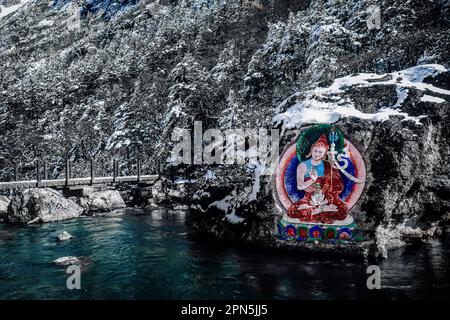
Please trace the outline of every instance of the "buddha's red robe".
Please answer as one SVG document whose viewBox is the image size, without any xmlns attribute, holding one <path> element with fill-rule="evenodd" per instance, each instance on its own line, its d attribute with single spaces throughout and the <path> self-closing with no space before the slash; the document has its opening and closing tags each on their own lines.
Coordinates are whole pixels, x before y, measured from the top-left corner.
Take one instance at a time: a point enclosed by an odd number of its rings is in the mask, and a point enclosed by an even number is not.
<svg viewBox="0 0 450 320">
<path fill-rule="evenodd" d="M 347 205 L 339 198 L 339 194 L 343 191 L 344 186 L 340 175 L 337 168 L 332 170 L 329 162 L 324 162 L 324 174 L 322 177 L 318 177 L 314 184 L 319 184 L 324 195 L 328 205 L 333 204 L 337 206 L 337 211 L 326 211 L 316 214 L 312 214 L 313 208 L 308 208 L 304 209 L 298 208 L 302 205 L 313 205 L 311 198 L 314 192 L 309 192 L 305 190 L 305 194 L 303 198 L 290 206 L 288 210 L 288 217 L 292 218 L 296 218 L 302 221 L 308 222 L 325 223 L 330 224 L 337 220 L 343 220 L 346 218 L 348 211 Z M 305 178 L 305 182 L 312 178 Z"/>
</svg>

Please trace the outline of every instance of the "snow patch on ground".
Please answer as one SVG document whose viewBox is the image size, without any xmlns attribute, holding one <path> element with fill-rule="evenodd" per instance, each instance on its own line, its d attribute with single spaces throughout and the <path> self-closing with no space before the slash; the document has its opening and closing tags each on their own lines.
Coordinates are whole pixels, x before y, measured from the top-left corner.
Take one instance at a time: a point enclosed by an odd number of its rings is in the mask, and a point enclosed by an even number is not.
<svg viewBox="0 0 450 320">
<path fill-rule="evenodd" d="M 244 218 L 237 216 L 235 211 L 237 194 L 236 190 L 233 190 L 231 193 L 221 200 L 217 201 L 214 202 L 209 205 L 209 207 L 215 207 L 220 210 L 226 213 L 225 218 L 225 219 L 234 224 L 242 222 Z"/>
<path fill-rule="evenodd" d="M 234 211 L 229 214 L 226 214 L 225 217 L 230 223 L 236 224 L 241 222 L 245 219 L 244 218 L 237 216 Z"/>
<path fill-rule="evenodd" d="M 387 258 L 388 254 L 388 250 L 395 249 L 403 246 L 407 244 L 406 240 L 414 238 L 420 239 L 432 236 L 437 228 L 433 227 L 427 230 L 423 230 L 419 228 L 413 228 L 405 226 L 405 224 L 401 224 L 394 226 L 383 226 L 381 225 L 377 227 L 375 235 L 376 235 L 376 242 L 377 246 L 378 254 L 384 258 Z"/>
<path fill-rule="evenodd" d="M 253 168 L 254 168 L 253 174 L 253 183 L 251 191 L 248 196 L 248 202 L 255 201 L 260 190 L 261 186 L 261 177 L 264 173 L 266 169 L 265 164 L 258 161 Z"/>
<path fill-rule="evenodd" d="M 193 184 L 197 182 L 197 180 L 195 179 L 189 179 L 181 177 L 176 177 L 175 181 L 173 182 L 176 184 Z"/>
<path fill-rule="evenodd" d="M 205 179 L 208 180 L 214 180 L 216 178 L 214 172 L 210 170 L 207 170 L 206 174 L 205 175 Z"/>
<path fill-rule="evenodd" d="M 244 221 L 245 219 L 236 215 L 236 208 L 257 200 L 257 196 L 260 191 L 261 187 L 261 177 L 264 173 L 266 169 L 265 163 L 261 163 L 260 161 L 256 161 L 247 165 L 247 169 L 252 172 L 253 176 L 253 181 L 252 185 L 248 186 L 243 190 L 238 191 L 235 189 L 229 194 L 221 200 L 211 203 L 208 207 L 215 207 L 221 211 L 225 212 L 225 219 L 232 223 L 239 223 Z M 252 154 L 252 150 L 249 150 L 249 154 Z"/>
<path fill-rule="evenodd" d="M 66 27 L 67 29 L 71 31 L 80 29 L 81 25 L 80 24 L 80 17 L 79 6 L 71 2 L 67 2 L 64 6 L 60 8 L 60 12 L 65 12 L 65 16 L 67 16 L 67 18 L 61 22 L 61 25 Z"/>
<path fill-rule="evenodd" d="M 425 102 L 440 103 L 446 102 L 446 100 L 441 98 L 429 95 L 424 95 L 421 99 L 421 101 Z"/>
<path fill-rule="evenodd" d="M 45 20 L 41 20 L 38 24 L 38 26 L 43 27 L 52 26 L 54 25 L 54 21 L 53 20 L 43 19 Z"/>
<path fill-rule="evenodd" d="M 450 90 L 439 88 L 427 83 L 423 83 L 423 80 L 428 77 L 433 77 L 441 73 L 449 71 L 443 66 L 438 64 L 426 64 L 417 66 L 403 70 L 386 74 L 363 73 L 351 75 L 336 79 L 329 87 L 320 87 L 307 91 L 303 95 L 299 93 L 293 94 L 300 100 L 284 112 L 281 111 L 289 98 L 278 106 L 273 121 L 277 125 L 282 124 L 283 129 L 291 129 L 300 127 L 304 123 L 333 123 L 342 118 L 349 117 L 356 117 L 377 122 L 387 121 L 391 116 L 399 116 L 403 117 L 405 121 L 413 121 L 420 124 L 420 120 L 425 116 L 412 117 L 400 109 L 402 105 L 407 98 L 410 89 L 414 89 L 426 92 L 432 92 L 446 95 L 450 95 Z M 391 106 L 380 108 L 376 113 L 365 113 L 358 110 L 350 99 L 340 96 L 352 87 L 370 87 L 375 85 L 377 86 L 384 85 L 392 85 L 396 86 L 397 100 L 395 104 Z M 436 98 L 433 102 L 435 102 L 440 98 Z"/>
<path fill-rule="evenodd" d="M 20 3 L 6 7 L 2 5 L 0 5 L 0 19 L 1 19 L 12 13 L 17 11 L 18 10 L 27 3 L 30 1 L 28 0 L 21 0 Z"/>
</svg>

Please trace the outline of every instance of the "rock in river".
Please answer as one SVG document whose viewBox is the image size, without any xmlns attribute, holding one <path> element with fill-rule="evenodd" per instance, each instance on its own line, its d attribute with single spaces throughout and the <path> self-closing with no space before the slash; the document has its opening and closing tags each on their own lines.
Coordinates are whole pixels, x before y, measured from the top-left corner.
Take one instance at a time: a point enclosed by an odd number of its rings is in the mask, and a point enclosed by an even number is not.
<svg viewBox="0 0 450 320">
<path fill-rule="evenodd" d="M 109 212 L 118 209 L 127 207 L 118 190 L 105 190 L 103 191 L 98 191 L 90 193 L 78 199 L 78 204 L 85 209 L 85 214 L 91 215 L 95 213 L 104 212 Z"/>
<path fill-rule="evenodd" d="M 80 265 L 81 263 L 80 259 L 76 257 L 72 256 L 65 256 L 67 257 L 62 257 L 55 260 L 53 261 L 58 265 L 63 266 L 76 265 Z"/>
<path fill-rule="evenodd" d="M 69 240 L 73 238 L 67 231 L 64 231 L 57 236 L 58 241 L 65 241 Z"/>
<path fill-rule="evenodd" d="M 31 188 L 17 192 L 10 202 L 6 213 L 0 213 L 1 217 L 5 222 L 20 223 L 34 223 L 59 221 L 77 217 L 81 215 L 83 211 L 81 207 L 71 200 L 66 198 L 55 190 L 48 188 Z"/>
<path fill-rule="evenodd" d="M 57 265 L 63 267 L 67 267 L 71 265 L 75 265 L 80 267 L 81 268 L 88 266 L 91 262 L 90 258 L 86 256 L 78 256 L 80 257 L 72 256 L 66 256 L 55 259 L 53 262 Z"/>
</svg>

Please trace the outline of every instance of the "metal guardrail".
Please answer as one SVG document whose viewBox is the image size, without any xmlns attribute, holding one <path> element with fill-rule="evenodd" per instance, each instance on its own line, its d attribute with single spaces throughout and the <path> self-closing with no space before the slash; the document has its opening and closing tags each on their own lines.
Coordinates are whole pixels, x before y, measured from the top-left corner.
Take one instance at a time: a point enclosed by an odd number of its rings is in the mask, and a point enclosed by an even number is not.
<svg viewBox="0 0 450 320">
<path fill-rule="evenodd" d="M 14 181 L 4 182 L 0 182 L 0 190 L 11 189 L 19 189 L 37 187 L 78 186 L 87 185 L 110 184 L 125 182 L 144 182 L 153 183 L 157 180 L 159 176 L 158 174 L 148 175 L 141 175 L 141 160 L 137 158 L 137 175 L 123 176 L 119 176 L 118 160 L 113 160 L 113 176 L 101 177 L 95 177 L 94 172 L 94 158 L 90 159 L 90 176 L 81 178 L 72 178 L 72 165 L 68 158 L 65 159 L 65 177 L 61 179 L 48 179 L 47 164 L 44 160 L 43 165 L 42 165 L 40 160 L 36 160 L 36 180 L 20 180 L 18 175 L 19 169 L 17 164 L 14 164 Z"/>
<path fill-rule="evenodd" d="M 0 182 L 0 190 L 9 189 L 19 189 L 37 187 L 48 187 L 67 186 L 88 185 L 109 184 L 125 182 L 141 182 L 154 183 L 158 179 L 159 175 L 135 175 L 131 176 L 121 176 L 95 177 L 93 178 L 89 177 L 81 178 L 63 179 L 41 180 L 40 181 L 34 180 L 18 181 L 4 182 Z"/>
</svg>

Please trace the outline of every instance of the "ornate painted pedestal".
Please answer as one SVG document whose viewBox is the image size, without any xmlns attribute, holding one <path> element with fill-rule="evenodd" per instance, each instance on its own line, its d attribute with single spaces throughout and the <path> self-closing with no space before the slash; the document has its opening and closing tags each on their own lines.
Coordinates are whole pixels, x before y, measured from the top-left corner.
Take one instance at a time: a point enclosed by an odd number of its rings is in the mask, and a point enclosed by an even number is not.
<svg viewBox="0 0 450 320">
<path fill-rule="evenodd" d="M 346 243 L 350 241 L 360 241 L 359 237 L 356 235 L 357 227 L 353 220 L 352 216 L 348 215 L 345 220 L 336 222 L 332 224 L 323 224 L 302 222 L 294 218 L 289 218 L 286 215 L 276 222 L 277 236 L 280 240 L 287 240 L 301 242 L 316 242 L 335 243 L 337 244 L 342 243 Z"/>
</svg>

